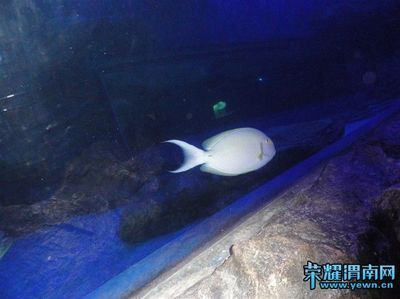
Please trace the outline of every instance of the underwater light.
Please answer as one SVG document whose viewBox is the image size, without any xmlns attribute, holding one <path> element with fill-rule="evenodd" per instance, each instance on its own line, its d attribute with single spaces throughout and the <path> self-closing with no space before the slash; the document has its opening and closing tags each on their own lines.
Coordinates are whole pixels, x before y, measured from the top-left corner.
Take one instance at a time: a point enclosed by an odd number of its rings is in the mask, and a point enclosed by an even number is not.
<svg viewBox="0 0 400 299">
<path fill-rule="evenodd" d="M 226 115 L 226 109 L 227 105 L 226 102 L 222 101 L 220 101 L 213 105 L 214 116 L 217 118 L 218 118 L 222 117 Z"/>
</svg>

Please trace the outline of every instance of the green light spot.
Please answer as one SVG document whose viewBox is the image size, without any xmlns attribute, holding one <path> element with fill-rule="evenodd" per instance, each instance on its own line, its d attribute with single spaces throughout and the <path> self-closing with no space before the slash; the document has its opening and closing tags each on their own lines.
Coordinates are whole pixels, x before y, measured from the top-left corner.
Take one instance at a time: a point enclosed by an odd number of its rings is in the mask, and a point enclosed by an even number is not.
<svg viewBox="0 0 400 299">
<path fill-rule="evenodd" d="M 226 106 L 227 106 L 226 102 L 222 101 L 220 101 L 213 105 L 213 109 L 215 117 L 218 118 L 222 117 L 226 115 Z"/>
<path fill-rule="evenodd" d="M 226 102 L 222 101 L 221 101 L 217 102 L 217 103 L 213 105 L 213 108 L 214 112 L 220 111 L 226 108 Z"/>
</svg>

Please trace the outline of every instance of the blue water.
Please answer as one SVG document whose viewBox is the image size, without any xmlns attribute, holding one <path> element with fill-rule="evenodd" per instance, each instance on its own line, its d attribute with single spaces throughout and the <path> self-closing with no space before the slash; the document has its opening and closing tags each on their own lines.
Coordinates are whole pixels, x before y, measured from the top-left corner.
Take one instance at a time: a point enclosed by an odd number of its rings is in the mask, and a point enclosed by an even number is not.
<svg viewBox="0 0 400 299">
<path fill-rule="evenodd" d="M 120 218 L 120 211 L 116 210 L 108 213 L 74 218 L 64 224 L 50 227 L 17 239 L 0 262 L 0 279 L 1 283 L 0 298 L 80 298 L 99 287 L 111 278 L 137 262 L 158 248 L 182 234 L 191 227 L 183 229 L 172 234 L 161 236 L 136 246 L 130 246 L 121 242 L 117 235 L 117 231 Z"/>
</svg>

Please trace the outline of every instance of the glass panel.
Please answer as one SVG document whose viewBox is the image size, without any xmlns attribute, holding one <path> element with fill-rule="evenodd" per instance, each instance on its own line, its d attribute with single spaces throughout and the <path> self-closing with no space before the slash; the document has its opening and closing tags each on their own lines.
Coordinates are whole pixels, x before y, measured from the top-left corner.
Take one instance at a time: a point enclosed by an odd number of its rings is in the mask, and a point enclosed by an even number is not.
<svg viewBox="0 0 400 299">
<path fill-rule="evenodd" d="M 396 1 L 232 1 L 82 0 L 7 0 L 0 3 L 0 262 L 0 298 L 82 298 L 177 237 L 187 234 L 198 224 L 233 204 L 241 197 L 360 127 L 370 118 L 387 108 L 400 93 L 399 7 Z M 180 143 L 163 143 L 170 139 L 183 141 L 199 149 Z M 201 146 L 204 140 L 224 132 L 207 143 L 207 150 Z M 186 255 L 197 247 L 183 244 Z M 259 131 L 231 131 L 246 126 Z M 170 173 L 179 168 L 190 168 L 183 172 Z M 185 257 L 176 253 L 172 261 Z M 210 228 L 210 237 L 218 233 Z M 143 274 L 152 272 L 144 267 Z"/>
</svg>

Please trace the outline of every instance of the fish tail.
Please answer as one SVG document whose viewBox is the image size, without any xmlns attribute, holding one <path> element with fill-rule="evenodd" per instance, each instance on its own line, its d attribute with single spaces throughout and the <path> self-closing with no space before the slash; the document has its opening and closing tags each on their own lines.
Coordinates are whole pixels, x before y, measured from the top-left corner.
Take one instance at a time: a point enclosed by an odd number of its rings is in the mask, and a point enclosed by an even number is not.
<svg viewBox="0 0 400 299">
<path fill-rule="evenodd" d="M 179 146 L 182 150 L 184 154 L 184 161 L 182 165 L 177 169 L 169 172 L 173 173 L 177 173 L 186 171 L 194 167 L 205 163 L 207 158 L 206 152 L 194 146 L 183 141 L 177 140 L 167 140 L 166 143 L 172 143 Z"/>
</svg>

